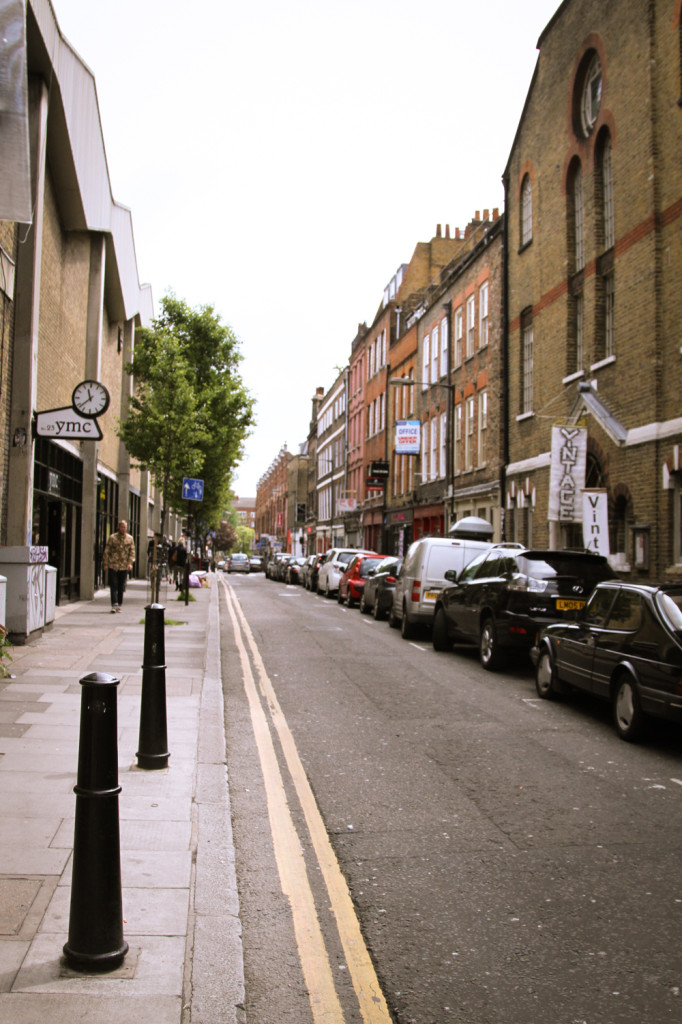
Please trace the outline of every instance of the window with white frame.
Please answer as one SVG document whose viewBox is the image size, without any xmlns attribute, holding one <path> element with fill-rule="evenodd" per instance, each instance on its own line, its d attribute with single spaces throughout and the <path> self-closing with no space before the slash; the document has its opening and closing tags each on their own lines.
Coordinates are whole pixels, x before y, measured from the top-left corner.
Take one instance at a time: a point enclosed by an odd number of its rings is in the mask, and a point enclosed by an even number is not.
<svg viewBox="0 0 682 1024">
<path fill-rule="evenodd" d="M 422 448 L 421 471 L 421 476 L 422 484 L 428 480 L 429 452 L 429 430 L 428 423 L 426 422 L 422 424 Z"/>
<path fill-rule="evenodd" d="M 424 335 L 422 342 L 422 389 L 424 390 L 428 387 L 429 381 L 430 353 L 430 337 L 428 333 Z"/>
<path fill-rule="evenodd" d="M 367 414 L 368 418 L 367 425 L 367 436 L 370 437 L 374 434 L 374 404 L 371 402 L 367 409 Z"/>
<path fill-rule="evenodd" d="M 474 396 L 470 396 L 465 401 L 465 432 L 464 443 L 465 447 L 464 456 L 464 470 L 470 470 L 473 465 L 474 418 Z"/>
<path fill-rule="evenodd" d="M 532 182 L 529 174 L 526 174 L 522 182 L 520 212 L 520 225 L 521 247 L 527 245 L 532 239 Z"/>
<path fill-rule="evenodd" d="M 613 247 L 615 243 L 614 214 L 613 176 L 612 165 L 612 147 L 610 135 L 606 134 L 603 142 L 601 156 L 601 174 L 603 214 L 604 249 L 607 250 Z"/>
<path fill-rule="evenodd" d="M 439 376 L 439 329 L 437 325 L 432 331 L 431 338 L 431 369 L 430 380 L 433 382 L 437 381 Z"/>
<path fill-rule="evenodd" d="M 459 366 L 462 361 L 463 320 L 463 310 L 461 306 L 455 311 L 454 318 L 454 365 Z"/>
<path fill-rule="evenodd" d="M 409 416 L 413 415 L 414 411 L 414 394 L 415 386 L 410 385 L 408 386 L 409 398 Z M 409 372 L 409 377 L 410 381 L 414 381 L 414 370 L 411 368 Z"/>
<path fill-rule="evenodd" d="M 455 407 L 454 412 L 454 432 L 453 436 L 454 446 L 454 469 L 455 475 L 461 471 L 461 455 L 460 451 L 461 447 L 462 425 L 462 405 L 460 401 Z"/>
<path fill-rule="evenodd" d="M 430 428 L 430 463 L 429 476 L 432 480 L 437 478 L 438 474 L 438 461 L 439 451 L 438 432 L 439 422 L 438 417 L 434 416 L 431 421 Z"/>
<path fill-rule="evenodd" d="M 447 474 L 447 413 L 442 413 L 440 417 L 440 445 L 439 474 L 440 478 L 446 478 Z"/>
<path fill-rule="evenodd" d="M 470 358 L 474 354 L 475 340 L 475 296 L 471 295 L 467 300 L 466 307 L 467 321 L 466 344 L 466 358 Z"/>
<path fill-rule="evenodd" d="M 479 349 L 488 345 L 488 328 L 489 324 L 488 313 L 489 289 L 488 282 L 484 282 L 479 289 Z"/>
<path fill-rule="evenodd" d="M 604 275 L 604 354 L 606 358 L 615 356 L 615 287 L 614 272 L 612 271 Z"/>
<path fill-rule="evenodd" d="M 440 327 L 440 373 L 441 377 L 446 375 L 449 367 L 448 362 L 448 321 L 446 317 L 441 320 Z"/>
<path fill-rule="evenodd" d="M 521 361 L 521 379 L 522 383 L 521 406 L 521 413 L 526 414 L 533 411 L 533 393 L 534 345 L 532 315 L 528 312 L 523 314 L 521 322 L 522 336 Z"/>
<path fill-rule="evenodd" d="M 487 458 L 488 397 L 487 389 L 483 389 L 478 396 L 478 466 L 485 466 Z"/>
</svg>

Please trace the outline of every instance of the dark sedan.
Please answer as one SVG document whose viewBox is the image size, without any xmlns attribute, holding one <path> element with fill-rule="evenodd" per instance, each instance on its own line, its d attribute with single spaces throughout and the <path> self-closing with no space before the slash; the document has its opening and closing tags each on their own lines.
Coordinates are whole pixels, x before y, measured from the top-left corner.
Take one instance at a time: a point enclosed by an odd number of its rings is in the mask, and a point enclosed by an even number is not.
<svg viewBox="0 0 682 1024">
<path fill-rule="evenodd" d="M 657 587 L 618 581 L 598 584 L 576 622 L 551 625 L 544 629 L 531 653 L 536 666 L 536 688 L 540 698 L 551 699 L 576 687 L 612 703 L 614 727 L 623 739 L 633 741 L 641 736 L 647 715 L 682 722 L 682 584 Z"/>
<path fill-rule="evenodd" d="M 597 583 L 615 576 L 605 557 L 581 551 L 520 549 L 516 546 L 499 544 L 480 554 L 461 571 L 453 586 L 447 587 L 439 593 L 435 608 L 432 638 L 434 649 L 447 650 L 455 640 L 478 644 L 481 664 L 489 671 L 501 668 L 505 647 L 529 650 L 542 626 L 562 619 L 574 619 Z M 452 581 L 453 572 L 447 571 L 444 579 Z"/>
<path fill-rule="evenodd" d="M 376 621 L 386 618 L 392 604 L 396 581 L 403 560 L 389 555 L 381 561 L 375 568 L 371 569 L 365 583 L 359 607 L 362 614 L 372 614 Z"/>
</svg>

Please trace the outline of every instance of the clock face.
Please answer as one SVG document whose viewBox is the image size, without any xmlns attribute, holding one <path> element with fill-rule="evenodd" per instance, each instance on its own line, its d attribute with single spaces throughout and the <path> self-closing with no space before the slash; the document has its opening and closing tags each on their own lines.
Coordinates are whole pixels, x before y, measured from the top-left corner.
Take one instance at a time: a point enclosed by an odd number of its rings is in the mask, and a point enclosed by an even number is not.
<svg viewBox="0 0 682 1024">
<path fill-rule="evenodd" d="M 107 389 L 99 381 L 85 380 L 75 387 L 72 397 L 72 403 L 75 410 L 82 415 L 88 417 L 95 417 L 104 413 L 108 407 L 110 399 Z"/>
</svg>

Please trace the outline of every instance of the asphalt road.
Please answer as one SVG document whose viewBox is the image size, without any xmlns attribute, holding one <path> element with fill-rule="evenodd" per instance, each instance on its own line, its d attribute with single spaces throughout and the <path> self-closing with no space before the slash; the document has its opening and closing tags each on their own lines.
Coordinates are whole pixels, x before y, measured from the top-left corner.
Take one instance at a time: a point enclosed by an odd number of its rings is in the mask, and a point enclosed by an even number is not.
<svg viewBox="0 0 682 1024">
<path fill-rule="evenodd" d="M 393 1021 L 403 1024 L 653 1024 L 682 1019 L 682 732 L 662 723 L 639 747 L 622 742 L 613 732 L 608 708 L 583 697 L 556 704 L 537 699 L 530 664 L 518 659 L 497 675 L 483 671 L 473 650 L 435 653 L 428 638 L 408 643 L 386 625 L 298 588 L 272 582 L 260 575 L 221 579 L 222 650 L 230 785 L 244 941 L 248 1024 Z M 326 951 L 320 974 L 332 977 L 340 1009 L 324 1017 L 323 998 L 307 997 L 316 980 L 296 917 L 298 882 L 283 894 L 281 838 L 284 830 L 273 812 L 272 768 L 264 768 L 263 720 L 280 773 L 280 788 L 305 864 L 302 887 L 310 886 Z M 344 936 L 346 914 L 329 883 L 303 791 L 308 784 L 348 889 L 388 1012 L 373 1019 L 363 1003 L 370 981 L 358 981 Z M 292 769 L 294 747 L 305 781 Z"/>
</svg>

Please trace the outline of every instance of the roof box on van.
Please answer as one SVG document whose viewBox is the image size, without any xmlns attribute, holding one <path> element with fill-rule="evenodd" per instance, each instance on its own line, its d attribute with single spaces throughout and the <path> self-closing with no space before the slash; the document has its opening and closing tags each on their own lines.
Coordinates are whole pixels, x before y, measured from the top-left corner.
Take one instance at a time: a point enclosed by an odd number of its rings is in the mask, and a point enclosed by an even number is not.
<svg viewBox="0 0 682 1024">
<path fill-rule="evenodd" d="M 448 536 L 452 538 L 487 541 L 491 540 L 493 532 L 493 527 L 489 522 L 482 518 L 474 516 L 467 516 L 453 523 L 448 532 Z"/>
</svg>

